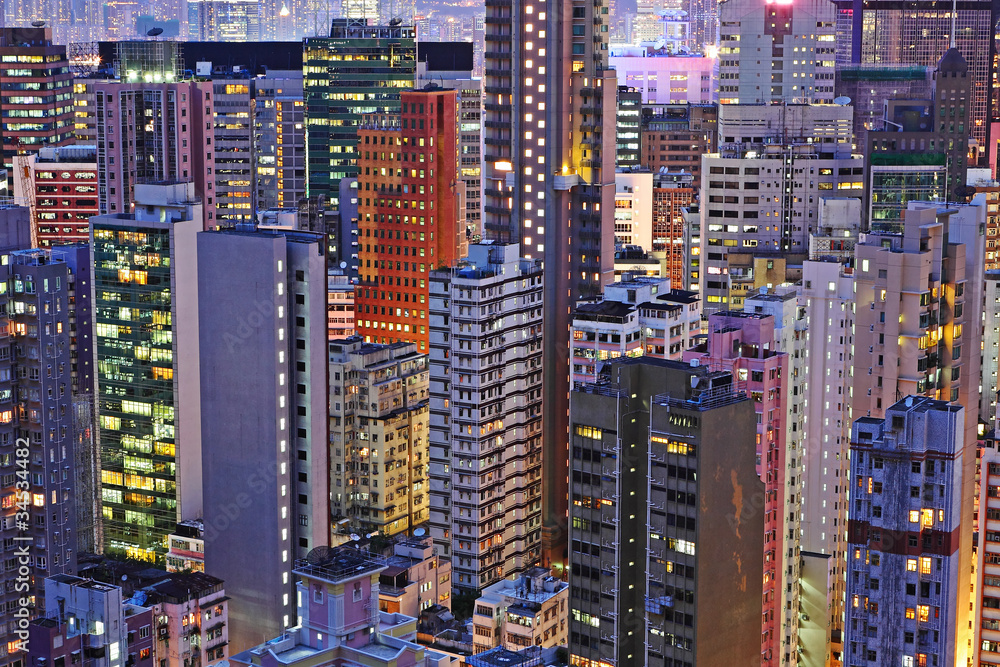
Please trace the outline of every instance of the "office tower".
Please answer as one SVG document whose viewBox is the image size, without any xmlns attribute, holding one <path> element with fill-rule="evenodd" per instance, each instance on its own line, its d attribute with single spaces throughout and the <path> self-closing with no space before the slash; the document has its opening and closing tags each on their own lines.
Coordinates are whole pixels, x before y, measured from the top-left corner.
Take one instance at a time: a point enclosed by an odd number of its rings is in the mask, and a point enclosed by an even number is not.
<svg viewBox="0 0 1000 667">
<path fill-rule="evenodd" d="M 810 381 L 805 385 L 804 398 L 805 441 L 802 453 L 801 552 L 803 556 L 801 571 L 803 608 L 813 599 L 818 599 L 817 609 L 808 611 L 809 619 L 800 626 L 799 639 L 811 659 L 833 659 L 841 649 L 846 547 L 843 542 L 847 513 L 849 426 L 850 395 L 852 391 L 865 391 L 864 387 L 853 388 L 852 378 L 853 352 L 853 271 L 840 260 L 811 259 L 804 262 L 800 303 L 804 303 L 806 323 L 804 363 L 808 364 Z"/>
<path fill-rule="evenodd" d="M 49 146 L 40 148 L 37 153 L 14 156 L 14 195 L 16 200 L 24 202 L 32 212 L 33 246 L 41 247 L 89 241 L 89 219 L 98 213 L 97 146 L 77 144 L 57 147 Z"/>
<path fill-rule="evenodd" d="M 0 116 L 3 120 L 3 168 L 8 169 L 8 178 L 12 178 L 13 156 L 25 151 L 35 151 L 43 145 L 64 145 L 72 142 L 74 129 L 72 95 L 73 78 L 70 72 L 65 46 L 53 44 L 51 28 L 8 28 L 0 29 L 0 60 L 4 65 L 5 86 L 0 96 Z M 23 23 L 35 21 L 34 17 Z"/>
<path fill-rule="evenodd" d="M 349 520 L 351 529 L 367 535 L 371 532 L 392 535 L 410 530 L 429 520 L 429 375 L 427 354 L 417 352 L 415 344 L 402 342 L 386 345 L 365 343 L 360 336 L 329 342 L 329 405 L 331 517 Z"/>
<path fill-rule="evenodd" d="M 609 365 L 600 383 L 576 385 L 570 399 L 572 469 L 570 521 L 570 662 L 581 665 L 760 664 L 761 656 L 762 581 L 757 565 L 764 551 L 764 513 L 756 508 L 766 489 L 755 471 L 754 406 L 745 393 L 736 389 L 733 374 L 684 363 L 632 358 Z M 719 642 L 719 628 L 725 628 L 725 642 Z"/>
<path fill-rule="evenodd" d="M 256 87 L 257 80 L 245 76 L 225 75 L 212 79 L 212 119 L 213 131 L 211 171 L 209 181 L 215 183 L 210 194 L 214 197 L 215 221 L 218 225 L 231 226 L 253 219 L 253 199 L 254 189 L 252 177 L 254 159 L 261 159 L 254 151 L 255 137 L 254 118 Z"/>
<path fill-rule="evenodd" d="M 851 435 L 851 512 L 846 534 L 849 541 L 844 665 L 887 664 L 966 665 L 970 651 L 968 643 L 971 554 L 958 536 L 971 520 L 971 499 L 962 497 L 973 485 L 965 473 L 973 468 L 966 459 L 972 451 L 964 441 L 965 408 L 923 396 L 909 396 L 886 408 L 884 417 L 861 417 L 854 422 Z"/>
<path fill-rule="evenodd" d="M 664 104 L 695 105 L 712 104 L 718 99 L 718 59 L 699 54 L 669 53 L 654 46 L 639 46 L 613 47 L 607 63 L 617 72 L 617 86 L 631 88 L 637 92 L 642 103 L 646 105 Z"/>
<path fill-rule="evenodd" d="M 370 342 L 386 343 L 399 340 L 416 343 L 420 352 L 427 352 L 429 338 L 427 312 L 429 271 L 451 266 L 466 254 L 467 240 L 462 184 L 457 181 L 459 164 L 457 115 L 458 107 L 457 93 L 436 88 L 401 92 L 402 112 L 398 115 L 371 116 L 358 126 L 358 253 L 359 283 L 356 290 L 356 330 Z"/>
<path fill-rule="evenodd" d="M 868 65 L 907 65 L 933 68 L 950 47 L 956 47 L 968 61 L 972 92 L 968 106 L 969 119 L 966 129 L 966 139 L 970 136 L 981 146 L 986 145 L 990 120 L 989 95 L 992 63 L 995 56 L 993 4 L 987 0 L 968 0 L 954 4 L 945 0 L 921 3 L 917 6 L 906 6 L 887 0 L 834 0 L 837 6 L 838 18 L 837 40 L 838 62 Z"/>
<path fill-rule="evenodd" d="M 766 258 L 773 269 L 790 255 L 807 255 L 809 236 L 818 223 L 818 208 L 824 196 L 861 197 L 863 157 L 851 153 L 851 107 L 831 105 L 723 105 L 720 109 L 719 132 L 719 152 L 704 157 L 702 166 L 701 207 L 702 247 L 700 277 L 705 311 L 741 307 L 743 291 L 735 288 L 733 280 L 757 284 L 752 268 L 733 270 L 733 253 L 744 253 L 750 258 Z M 775 283 L 785 282 L 783 274 Z"/>
<path fill-rule="evenodd" d="M 683 352 L 690 348 L 701 329 L 701 305 L 696 294 L 671 287 L 669 279 L 624 274 L 621 280 L 606 286 L 602 298 L 580 301 L 573 311 L 569 352 L 571 383 L 597 381 L 605 364 L 620 357 L 648 356 L 679 360 Z"/>
<path fill-rule="evenodd" d="M 711 53 L 718 43 L 719 33 L 719 15 L 718 3 L 710 0 L 687 0 L 682 4 L 689 14 L 689 44 L 691 51 L 699 53 Z"/>
<path fill-rule="evenodd" d="M 909 201 L 948 201 L 960 196 L 956 188 L 967 185 L 968 169 L 968 137 L 974 121 L 970 108 L 975 82 L 965 59 L 957 49 L 949 49 L 940 60 L 933 76 L 933 98 L 925 100 L 888 99 L 885 103 L 884 123 L 880 131 L 868 131 L 867 138 L 868 169 L 866 181 L 866 212 L 869 227 L 900 231 L 901 219 Z"/>
<path fill-rule="evenodd" d="M 683 210 L 691 205 L 697 193 L 697 188 L 701 181 L 695 181 L 693 175 L 663 172 L 654 175 L 653 188 L 653 202 L 652 251 L 662 254 L 665 260 L 667 276 L 671 279 L 671 284 L 677 289 L 689 289 L 685 282 L 685 264 L 684 255 L 692 249 L 684 244 L 684 221 Z"/>
<path fill-rule="evenodd" d="M 253 116 L 253 153 L 254 211 L 295 208 L 306 195 L 306 138 L 302 70 L 273 70 L 254 80 L 255 93 Z"/>
<path fill-rule="evenodd" d="M 215 205 L 212 184 L 215 178 L 208 172 L 213 166 L 212 83 L 190 81 L 175 83 L 99 83 L 95 85 L 97 117 L 107 120 L 97 125 L 99 203 L 102 214 L 132 214 L 138 198 L 135 193 L 137 185 L 169 180 L 194 183 L 193 199 L 197 197 L 202 218 L 197 221 L 207 229 L 215 226 Z"/>
<path fill-rule="evenodd" d="M 533 567 L 521 574 L 487 586 L 475 602 L 475 613 L 472 618 L 473 630 L 474 655 L 499 646 L 515 652 L 528 647 L 554 648 L 568 644 L 568 619 L 569 584 L 565 581 L 552 576 L 550 570 L 542 567 Z"/>
<path fill-rule="evenodd" d="M 564 1 L 558 8 L 537 0 L 519 0 L 515 6 L 505 0 L 487 1 L 486 22 L 493 27 L 486 33 L 484 90 L 485 96 L 484 237 L 504 243 L 521 243 L 521 256 L 545 262 L 545 307 L 551 316 L 544 318 L 544 357 L 549 360 L 543 372 L 544 393 L 548 401 L 543 418 L 543 475 L 549 483 L 543 489 L 544 563 L 564 561 L 567 496 L 568 379 L 561 364 L 554 363 L 566 346 L 569 334 L 569 313 L 575 297 L 596 295 L 613 274 L 614 156 L 615 149 L 616 79 L 607 64 L 604 9 L 600 4 Z"/>
<path fill-rule="evenodd" d="M 431 272 L 429 286 L 431 389 L 430 469 L 431 481 L 431 533 L 443 557 L 451 559 L 454 589 L 473 592 L 539 563 L 542 556 L 542 371 L 543 273 L 539 263 L 519 258 L 519 246 L 487 243 L 470 246 L 468 262 Z"/>
<path fill-rule="evenodd" d="M 787 654 L 795 655 L 796 636 L 787 612 L 797 613 L 797 586 L 798 543 L 795 536 L 798 490 L 794 485 L 796 452 L 787 427 L 795 417 L 791 409 L 793 356 L 780 348 L 776 318 L 769 314 L 748 311 L 720 311 L 709 316 L 707 341 L 684 353 L 684 360 L 729 371 L 742 382 L 746 382 L 757 414 L 757 473 L 767 489 L 761 505 L 765 515 L 763 530 L 764 546 L 761 553 L 763 584 L 763 609 L 760 646 L 761 664 L 788 663 Z"/>
<path fill-rule="evenodd" d="M 204 516 L 206 523 L 206 570 L 224 578 L 232 601 L 230 614 L 234 622 L 230 640 L 238 651 L 255 644 L 261 633 L 279 632 L 296 621 L 292 564 L 315 547 L 329 544 L 328 414 L 325 388 L 327 373 L 326 258 L 321 234 L 239 227 L 234 231 L 204 232 L 197 237 L 198 303 L 206 305 L 198 315 L 202 414 L 212 416 L 201 423 Z M 254 387 L 250 393 L 229 390 L 242 385 Z M 233 293 L 232 284 L 250 286 Z M 249 562 L 245 554 L 259 554 Z"/>
<path fill-rule="evenodd" d="M 854 128 L 855 146 L 867 147 L 867 132 L 882 129 L 886 101 L 894 98 L 916 100 L 933 98 L 932 74 L 935 68 L 911 65 L 875 64 L 850 64 L 838 62 L 836 70 L 835 95 L 849 98 L 854 111 Z"/>
<path fill-rule="evenodd" d="M 718 54 L 719 62 L 719 101 L 723 104 L 830 103 L 834 98 L 836 19 L 835 5 L 829 0 L 804 0 L 800 2 L 762 3 L 757 0 L 726 0 L 719 4 L 720 37 Z"/>
<path fill-rule="evenodd" d="M 694 175 L 694 188 L 701 188 L 701 155 L 717 151 L 718 104 L 700 105 L 643 105 L 642 112 L 641 164 L 654 172 L 688 172 Z"/>
<path fill-rule="evenodd" d="M 379 609 L 380 575 L 388 569 L 385 559 L 351 547 L 339 547 L 325 552 L 315 552 L 311 559 L 296 561 L 298 612 L 298 624 L 252 649 L 230 656 L 229 663 L 243 667 L 272 663 L 300 667 L 318 665 L 362 664 L 377 667 L 416 665 L 440 667 L 450 664 L 451 658 L 400 637 L 415 638 L 416 619 L 398 614 L 380 614 Z"/>
<path fill-rule="evenodd" d="M 258 0 L 186 0 L 187 7 L 188 39 L 195 41 L 224 42 L 231 41 L 259 41 L 262 37 L 261 12 L 263 8 Z"/>
<path fill-rule="evenodd" d="M 367 25 L 367 19 L 334 19 L 328 37 L 306 37 L 304 44 L 304 94 L 308 152 L 307 197 L 314 198 L 321 195 L 336 208 L 339 179 L 358 176 L 357 127 L 363 114 L 393 113 L 399 111 L 399 92 L 413 86 L 416 56 L 415 28 L 411 25 Z M 331 89 L 345 89 L 343 94 L 330 94 Z"/>
<path fill-rule="evenodd" d="M 982 351 L 983 352 L 980 370 L 980 381 L 981 393 L 979 405 L 979 419 L 988 424 L 993 424 L 997 414 L 998 384 L 998 366 L 1000 366 L 1000 269 L 987 269 L 985 273 Z"/>
<path fill-rule="evenodd" d="M 465 184 L 466 210 L 466 223 L 471 242 L 478 242 L 482 236 L 482 123 L 483 83 L 481 77 L 474 77 L 474 45 L 467 42 L 421 42 L 419 47 L 415 87 L 420 88 L 430 84 L 458 91 L 459 119 L 460 180 Z"/>
<path fill-rule="evenodd" d="M 993 447 L 985 447 L 981 451 L 979 497 L 979 532 L 981 541 L 978 549 L 975 570 L 975 603 L 973 621 L 974 636 L 972 642 L 973 652 L 972 665 L 988 665 L 996 662 L 1000 653 L 1000 594 L 1000 540 L 995 529 L 1000 518 L 1000 456 Z"/>
<path fill-rule="evenodd" d="M 17 611 L 34 616 L 35 610 L 20 601 L 33 596 L 43 598 L 45 578 L 59 574 L 75 574 L 77 566 L 76 480 L 72 399 L 70 384 L 69 270 L 63 258 L 46 250 L 6 250 L 3 260 L 3 281 L 10 287 L 4 315 L 0 373 L 0 461 L 5 465 L 2 483 L 4 501 L 0 514 L 0 536 L 22 570 L 9 567 L 7 581 L 0 598 L 8 614 L 0 628 L 0 639 L 6 649 L 0 665 L 17 665 L 25 656 L 11 646 L 20 638 Z M 2 211 L 5 226 L 27 223 L 23 209 L 10 208 Z"/>
<path fill-rule="evenodd" d="M 653 250 L 653 174 L 646 169 L 621 169 L 615 173 L 615 241 L 616 247 L 624 245 L 638 246 L 646 250 Z"/>
<path fill-rule="evenodd" d="M 634 88 L 619 85 L 617 89 L 616 142 L 616 167 L 621 168 L 637 167 L 640 163 L 640 115 L 642 104 L 642 96 L 640 91 Z"/>
<path fill-rule="evenodd" d="M 202 209 L 191 183 L 171 184 L 136 184 L 134 212 L 98 216 L 90 220 L 94 271 L 93 286 L 95 321 L 103 521 L 106 552 L 158 563 L 166 552 L 165 538 L 180 521 L 202 517 L 202 474 L 200 380 L 199 376 L 197 232 L 202 229 Z"/>
</svg>

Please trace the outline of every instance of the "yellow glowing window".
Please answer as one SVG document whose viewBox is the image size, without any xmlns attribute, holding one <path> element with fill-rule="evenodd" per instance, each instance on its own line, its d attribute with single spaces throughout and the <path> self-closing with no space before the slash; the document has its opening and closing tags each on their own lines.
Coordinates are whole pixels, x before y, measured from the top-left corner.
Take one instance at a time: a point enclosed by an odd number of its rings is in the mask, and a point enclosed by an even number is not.
<svg viewBox="0 0 1000 667">
<path fill-rule="evenodd" d="M 927 622 L 929 619 L 929 606 L 925 605 L 918 605 L 918 620 L 921 622 Z"/>
<path fill-rule="evenodd" d="M 907 571 L 916 572 L 917 570 L 917 559 L 913 558 L 907 559 L 907 565 L 906 567 Z"/>
<path fill-rule="evenodd" d="M 914 619 L 915 617 L 915 609 L 913 608 L 907 608 L 905 612 L 905 618 L 908 619 Z"/>
<path fill-rule="evenodd" d="M 920 573 L 926 575 L 931 573 L 931 557 L 920 557 Z"/>
<path fill-rule="evenodd" d="M 911 510 L 909 513 L 909 519 L 910 523 L 918 523 L 920 514 L 918 510 Z"/>
</svg>

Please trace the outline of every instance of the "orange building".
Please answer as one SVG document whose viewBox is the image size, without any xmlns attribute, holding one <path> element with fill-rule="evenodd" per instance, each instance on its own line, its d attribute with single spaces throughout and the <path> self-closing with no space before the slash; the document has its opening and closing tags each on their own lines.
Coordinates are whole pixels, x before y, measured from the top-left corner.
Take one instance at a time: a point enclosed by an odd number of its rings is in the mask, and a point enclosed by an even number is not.
<svg viewBox="0 0 1000 667">
<path fill-rule="evenodd" d="M 356 293 L 355 330 L 369 342 L 388 343 L 398 341 L 415 342 L 422 353 L 428 351 L 428 273 L 438 267 L 451 266 L 466 254 L 464 186 L 458 179 L 457 91 L 437 88 L 401 92 L 401 113 L 368 116 L 358 129 L 359 284 Z"/>
</svg>

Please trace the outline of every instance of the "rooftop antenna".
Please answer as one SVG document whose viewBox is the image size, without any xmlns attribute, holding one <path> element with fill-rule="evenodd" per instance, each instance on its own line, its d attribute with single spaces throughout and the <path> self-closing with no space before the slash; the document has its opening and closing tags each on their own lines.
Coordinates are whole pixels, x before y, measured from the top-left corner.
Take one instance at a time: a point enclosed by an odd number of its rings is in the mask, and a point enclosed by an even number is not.
<svg viewBox="0 0 1000 667">
<path fill-rule="evenodd" d="M 952 6 L 951 37 L 950 48 L 956 48 L 956 31 L 957 9 L 957 0 L 952 0 Z"/>
</svg>

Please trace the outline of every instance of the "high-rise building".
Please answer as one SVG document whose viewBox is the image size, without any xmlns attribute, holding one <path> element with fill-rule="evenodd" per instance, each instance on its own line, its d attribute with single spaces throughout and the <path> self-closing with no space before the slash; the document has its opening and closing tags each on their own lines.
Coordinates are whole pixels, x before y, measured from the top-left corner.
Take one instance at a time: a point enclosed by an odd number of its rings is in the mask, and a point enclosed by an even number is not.
<svg viewBox="0 0 1000 667">
<path fill-rule="evenodd" d="M 89 219 L 99 213 L 98 194 L 97 152 L 95 145 L 43 146 L 37 153 L 14 156 L 14 199 L 23 202 L 32 211 L 33 245 L 41 248 L 71 243 L 85 242 L 89 240 Z"/>
<path fill-rule="evenodd" d="M 979 418 L 987 424 L 993 424 L 997 414 L 998 388 L 998 370 L 1000 370 L 1000 269 L 987 269 L 985 273 L 982 350 L 983 349 L 980 380 L 981 392 L 979 407 Z"/>
<path fill-rule="evenodd" d="M 5 84 L 0 96 L 0 119 L 2 134 L 2 167 L 8 170 L 8 179 L 13 177 L 13 157 L 21 152 L 36 151 L 43 145 L 64 145 L 72 142 L 74 130 L 73 111 L 73 80 L 64 46 L 52 43 L 52 28 L 7 28 L 0 29 L 0 60 L 3 64 Z"/>
<path fill-rule="evenodd" d="M 969 642 L 971 555 L 958 536 L 972 523 L 971 498 L 962 498 L 973 487 L 966 475 L 974 467 L 965 459 L 973 451 L 964 443 L 965 408 L 923 396 L 909 396 L 886 408 L 884 417 L 861 417 L 854 422 L 851 435 L 850 518 L 847 528 L 848 554 L 844 666 L 915 664 L 963 665 L 972 657 Z"/>
<path fill-rule="evenodd" d="M 844 541 L 847 512 L 848 461 L 851 392 L 866 390 L 852 387 L 853 343 L 853 272 L 842 261 L 810 260 L 804 261 L 800 302 L 804 307 L 807 326 L 803 361 L 809 368 L 804 394 L 805 442 L 801 453 L 802 467 L 801 535 L 803 610 L 807 616 L 799 630 L 799 640 L 810 659 L 836 659 L 842 647 L 846 545 Z M 813 597 L 819 600 L 815 610 L 805 611 Z"/>
<path fill-rule="evenodd" d="M 923 67 L 935 67 L 944 53 L 954 45 L 967 60 L 972 83 L 965 137 L 971 136 L 982 146 L 986 144 L 990 115 L 991 70 L 996 52 L 994 44 L 995 9 L 989 0 L 961 0 L 956 3 L 946 0 L 932 0 L 912 6 L 888 0 L 834 0 L 837 6 L 837 60 L 841 63 L 856 63 L 866 65 L 909 65 Z"/>
<path fill-rule="evenodd" d="M 73 397 L 71 385 L 70 320 L 73 304 L 69 297 L 70 271 L 63 257 L 46 250 L 12 250 L 4 250 L 2 278 L 9 290 L 3 325 L 0 373 L 0 459 L 5 465 L 0 495 L 4 498 L 0 512 L 0 535 L 23 570 L 10 569 L 0 600 L 7 612 L 0 633 L 3 648 L 0 666 L 24 664 L 24 654 L 16 648 L 18 636 L 17 611 L 34 616 L 36 610 L 20 601 L 34 596 L 38 600 L 44 599 L 46 576 L 76 574 L 78 546 L 77 538 L 76 455 L 74 444 Z M 27 225 L 26 210 L 10 207 L 1 211 L 4 227 Z"/>
<path fill-rule="evenodd" d="M 486 5 L 485 85 L 484 237 L 505 243 L 520 242 L 522 257 L 544 260 L 545 284 L 544 357 L 555 361 L 566 347 L 569 334 L 569 315 L 574 297 L 596 295 L 604 284 L 612 280 L 614 253 L 613 218 L 614 214 L 615 96 L 618 81 L 607 63 L 608 33 L 601 31 L 606 22 L 603 4 L 563 0 L 558 7 L 541 0 L 489 0 Z M 542 374 L 547 405 L 543 417 L 543 475 L 548 483 L 544 489 L 543 516 L 546 562 L 564 561 L 567 496 L 568 380 L 561 363 L 547 363 Z"/>
<path fill-rule="evenodd" d="M 640 136 L 642 97 L 641 92 L 634 88 L 619 85 L 617 89 L 616 144 L 616 168 L 629 168 L 638 166 L 640 162 Z"/>
<path fill-rule="evenodd" d="M 210 194 L 213 198 L 217 224 L 227 227 L 252 220 L 254 187 L 252 180 L 254 158 L 261 159 L 255 150 L 255 122 L 262 122 L 254 117 L 257 79 L 247 77 L 233 78 L 228 76 L 212 78 L 212 121 L 213 127 L 210 181 L 214 184 Z"/>
<path fill-rule="evenodd" d="M 466 223 L 471 242 L 478 242 L 482 235 L 482 104 L 483 98 L 482 79 L 474 76 L 474 44 L 466 42 L 423 42 L 419 44 L 415 87 L 436 86 L 455 89 L 458 93 L 459 115 L 457 120 L 459 124 L 460 180 L 465 184 L 466 198 Z"/>
<path fill-rule="evenodd" d="M 429 460 L 429 372 L 427 354 L 417 352 L 415 344 L 402 342 L 386 345 L 365 343 L 360 336 L 329 342 L 329 406 L 331 515 L 335 520 L 348 519 L 351 529 L 362 533 L 377 532 L 387 536 L 402 533 L 428 521 L 430 503 Z"/>
<path fill-rule="evenodd" d="M 705 311 L 742 307 L 743 285 L 756 285 L 754 269 L 734 268 L 733 255 L 742 253 L 751 258 L 766 258 L 773 268 L 793 255 L 807 256 L 811 234 L 819 225 L 819 207 L 826 196 L 861 198 L 864 163 L 860 155 L 852 155 L 850 106 L 832 105 L 721 105 L 720 109 L 719 152 L 704 157 L 702 166 L 700 279 Z"/>
<path fill-rule="evenodd" d="M 99 203 L 102 214 L 134 214 L 133 204 L 139 199 L 135 193 L 136 185 L 168 181 L 193 182 L 206 229 L 215 227 L 214 176 L 208 171 L 214 166 L 212 86 L 210 82 L 187 81 L 177 83 L 113 82 L 95 84 L 97 118 L 106 119 L 97 125 Z"/>
<path fill-rule="evenodd" d="M 637 169 L 619 169 L 615 176 L 616 187 L 615 198 L 615 246 L 638 246 L 646 250 L 653 250 L 653 175 L 649 170 Z"/>
<path fill-rule="evenodd" d="M 885 101 L 882 127 L 867 132 L 866 216 L 868 227 L 901 231 L 901 219 L 909 201 L 949 201 L 961 196 L 956 189 L 966 187 L 968 178 L 968 139 L 974 120 L 971 111 L 976 82 L 965 58 L 957 49 L 949 49 L 940 60 L 932 76 L 933 93 L 929 100 L 889 99 Z"/>
<path fill-rule="evenodd" d="M 303 74 L 301 70 L 272 70 L 253 81 L 255 92 L 253 118 L 253 210 L 260 211 L 271 209 L 294 209 L 306 195 L 306 138 L 303 90 Z"/>
<path fill-rule="evenodd" d="M 293 563 L 315 547 L 328 545 L 330 516 L 328 459 L 326 264 L 322 234 L 238 227 L 235 231 L 202 232 L 197 239 L 200 369 L 202 412 L 212 418 L 202 420 L 202 473 L 204 480 L 205 570 L 226 579 L 232 622 L 230 639 L 236 651 L 255 645 L 262 633 L 279 632 L 295 622 Z M 245 382 L 255 389 L 246 394 L 229 390 Z M 232 292 L 233 283 L 252 287 Z M 256 550 L 259 555 L 248 562 L 246 554 Z"/>
<path fill-rule="evenodd" d="M 187 8 L 188 38 L 193 41 L 225 42 L 234 41 L 259 41 L 262 37 L 261 12 L 263 8 L 258 0 L 186 0 Z"/>
<path fill-rule="evenodd" d="M 654 175 L 653 186 L 653 210 L 651 249 L 654 253 L 662 253 L 665 261 L 666 274 L 671 280 L 671 285 L 679 289 L 687 289 L 685 282 L 685 253 L 690 252 L 690 248 L 684 244 L 684 208 L 690 206 L 695 199 L 700 182 L 695 180 L 692 174 L 663 172 Z"/>
<path fill-rule="evenodd" d="M 641 141 L 641 164 L 654 172 L 686 172 L 692 174 L 695 188 L 701 188 L 701 155 L 717 151 L 718 104 L 694 105 L 654 105 L 646 104 L 642 106 Z"/>
<path fill-rule="evenodd" d="M 202 209 L 191 183 L 172 184 L 136 184 L 134 212 L 98 216 L 91 219 L 95 337 L 96 349 L 103 521 L 106 552 L 149 562 L 161 561 L 167 549 L 165 539 L 178 522 L 202 517 L 202 475 L 200 378 L 199 373 L 197 232 L 202 230 Z"/>
<path fill-rule="evenodd" d="M 759 508 L 766 489 L 755 471 L 754 407 L 746 393 L 738 389 L 733 374 L 679 362 L 635 358 L 610 364 L 599 383 L 575 385 L 570 402 L 572 469 L 570 523 L 570 663 L 585 667 L 643 665 L 761 664 L 762 579 L 757 566 L 765 549 L 765 515 Z M 726 642 L 718 642 L 719 628 L 725 628 Z"/>
<path fill-rule="evenodd" d="M 364 114 L 390 113 L 400 111 L 399 92 L 413 86 L 416 60 L 416 34 L 413 25 L 368 25 L 366 18 L 334 19 L 328 37 L 306 37 L 304 44 L 305 75 L 304 83 L 305 119 L 307 127 L 307 195 L 312 198 L 322 195 L 332 204 L 337 203 L 339 179 L 358 176 L 357 125 Z"/>
<path fill-rule="evenodd" d="M 416 343 L 420 352 L 427 352 L 429 337 L 427 311 L 429 271 L 452 266 L 466 254 L 467 240 L 463 186 L 457 179 L 459 166 L 457 113 L 458 101 L 456 90 L 423 89 L 401 92 L 402 113 L 369 117 L 358 126 L 358 261 L 359 281 L 356 291 L 356 330 L 369 342 L 387 343 L 399 340 Z"/>
<path fill-rule="evenodd" d="M 869 131 L 882 129 L 886 101 L 894 98 L 915 100 L 933 97 L 932 75 L 934 68 L 913 65 L 871 64 L 850 64 L 838 62 L 836 70 L 835 91 L 838 97 L 848 97 L 854 110 L 854 128 L 855 146 L 867 147 L 867 135 Z"/>
<path fill-rule="evenodd" d="M 1000 455 L 994 447 L 986 447 L 981 450 L 978 519 L 980 543 L 977 549 L 973 625 L 974 636 L 972 640 L 973 654 L 972 665 L 984 665 L 997 664 L 1000 657 L 1000 589 L 1000 537 L 997 530 L 1000 519 Z"/>
<path fill-rule="evenodd" d="M 759 557 L 762 567 L 763 588 L 760 646 L 761 664 L 786 664 L 795 653 L 796 635 L 786 612 L 797 613 L 798 545 L 796 537 L 798 511 L 794 444 L 790 442 L 788 423 L 796 417 L 790 408 L 793 354 L 780 350 L 777 320 L 772 314 L 746 311 L 719 311 L 709 316 L 707 341 L 683 354 L 686 361 L 729 371 L 748 388 L 756 412 L 757 455 L 756 470 L 766 490 L 762 503 L 764 522 L 762 534 L 764 546 Z"/>
<path fill-rule="evenodd" d="M 431 272 L 429 289 L 431 388 L 430 470 L 431 488 L 431 534 L 444 557 L 451 559 L 454 589 L 476 591 L 539 563 L 541 558 L 542 468 L 542 367 L 543 275 L 539 263 L 519 258 L 519 246 L 485 243 L 470 246 L 468 262 Z"/>
<path fill-rule="evenodd" d="M 719 59 L 697 53 L 671 53 L 648 44 L 640 46 L 613 46 L 607 63 L 616 71 L 618 86 L 632 89 L 644 105 L 698 105 L 714 103 L 718 97 L 718 79 Z"/>
<path fill-rule="evenodd" d="M 719 100 L 722 104 L 829 103 L 834 100 L 834 83 L 836 40 L 836 6 L 829 0 L 804 0 L 800 2 L 760 2 L 756 0 L 726 0 L 719 4 L 720 37 L 718 53 L 719 63 Z"/>
</svg>

